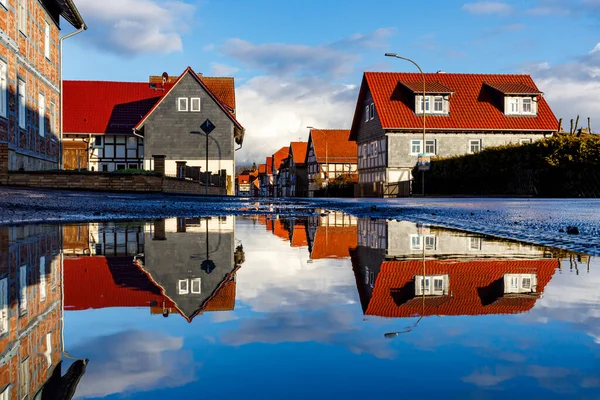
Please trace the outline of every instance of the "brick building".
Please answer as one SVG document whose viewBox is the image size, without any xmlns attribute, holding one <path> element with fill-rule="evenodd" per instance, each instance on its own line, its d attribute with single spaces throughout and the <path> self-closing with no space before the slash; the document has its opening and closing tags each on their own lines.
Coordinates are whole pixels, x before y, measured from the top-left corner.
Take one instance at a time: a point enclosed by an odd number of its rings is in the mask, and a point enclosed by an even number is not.
<svg viewBox="0 0 600 400">
<path fill-rule="evenodd" d="M 60 16 L 77 29 L 85 29 L 85 24 L 72 0 L 0 0 L 0 143 L 9 143 L 9 170 L 34 170 L 58 168 L 60 156 L 60 129 L 61 97 Z"/>
</svg>

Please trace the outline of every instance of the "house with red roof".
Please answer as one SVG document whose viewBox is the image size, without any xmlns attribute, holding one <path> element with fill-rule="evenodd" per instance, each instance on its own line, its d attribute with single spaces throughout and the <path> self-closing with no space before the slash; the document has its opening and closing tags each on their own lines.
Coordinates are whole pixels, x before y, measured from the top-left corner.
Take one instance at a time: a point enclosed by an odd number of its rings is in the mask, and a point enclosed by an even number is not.
<svg viewBox="0 0 600 400">
<path fill-rule="evenodd" d="M 260 189 L 259 193 L 260 197 L 273 197 L 273 178 L 272 161 L 272 157 L 267 157 L 265 164 L 260 164 L 264 166 L 261 173 L 260 167 L 259 169 Z"/>
<path fill-rule="evenodd" d="M 239 174 L 236 178 L 236 196 L 240 196 L 245 197 L 250 196 L 250 175 L 248 174 Z"/>
<path fill-rule="evenodd" d="M 380 196 L 397 195 L 400 188 L 407 188 L 419 155 L 434 157 L 445 157 L 480 152 L 483 148 L 515 143 L 528 143 L 550 136 L 558 130 L 558 121 L 530 75 L 429 73 L 425 74 L 425 86 L 421 73 L 407 73 L 366 72 L 363 77 L 351 129 L 350 139 L 356 141 L 358 148 L 359 189 L 362 195 Z M 422 135 L 425 118 L 425 143 Z"/>
<path fill-rule="evenodd" d="M 236 117 L 234 78 L 206 77 L 188 68 L 180 75 L 175 77 L 164 73 L 162 77 L 151 76 L 147 82 L 64 81 L 64 149 L 65 169 L 82 168 L 97 171 L 114 171 L 126 169 L 152 169 L 152 155 L 164 155 L 166 175 L 178 175 L 177 162 L 184 161 L 187 166 L 198 167 L 204 172 L 208 161 L 208 170 L 215 174 L 226 170 L 228 194 L 234 195 L 235 159 L 236 146 L 242 146 L 244 129 Z M 202 126 L 208 120 L 214 127 L 207 138 Z"/>
<path fill-rule="evenodd" d="M 88 29 L 73 0 L 6 1 L 2 0 L 0 4 L 0 53 L 2 57 L 0 61 L 0 146 L 7 155 L 7 160 L 2 162 L 2 168 L 14 171 L 29 171 L 58 169 L 60 165 L 61 145 L 60 115 L 62 115 L 61 102 L 62 41 L 61 36 L 62 22 L 69 26 L 66 31 L 74 30 L 76 34 Z M 82 51 L 79 56 L 86 57 Z M 8 396 L 16 398 L 16 394 Z"/>
<path fill-rule="evenodd" d="M 345 176 L 351 181 L 357 174 L 357 160 L 358 158 L 356 141 L 350 140 L 350 130 L 322 129 L 311 129 L 309 135 L 306 164 L 308 183 L 308 197 L 314 197 L 315 192 L 324 188 L 335 179 Z"/>
<path fill-rule="evenodd" d="M 272 155 L 271 160 L 272 164 L 273 178 L 273 197 L 282 197 L 282 186 L 280 183 L 280 170 L 288 157 L 289 153 L 289 146 L 284 146 Z"/>
<path fill-rule="evenodd" d="M 308 142 L 291 142 L 290 147 L 287 164 L 285 166 L 287 169 L 287 179 L 285 183 L 283 197 L 307 197 L 308 193 L 308 182 L 306 166 L 306 157 L 308 146 Z"/>
</svg>

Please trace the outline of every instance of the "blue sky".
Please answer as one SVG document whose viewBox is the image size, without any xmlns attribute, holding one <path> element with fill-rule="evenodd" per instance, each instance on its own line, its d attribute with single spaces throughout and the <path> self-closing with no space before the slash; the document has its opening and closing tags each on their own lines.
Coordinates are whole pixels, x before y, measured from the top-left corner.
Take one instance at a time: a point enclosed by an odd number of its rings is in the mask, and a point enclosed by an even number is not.
<svg viewBox="0 0 600 400">
<path fill-rule="evenodd" d="M 414 59 L 428 72 L 531 73 L 558 117 L 573 118 L 578 114 L 592 117 L 592 126 L 600 115 L 600 0 L 542 0 L 496 1 L 434 0 L 426 3 L 413 1 L 297 0 L 283 1 L 269 0 L 170 1 L 148 0 L 75 0 L 89 27 L 88 31 L 65 42 L 64 79 L 84 79 L 146 81 L 149 74 L 180 74 L 188 65 L 205 74 L 236 77 L 238 118 L 247 129 L 245 148 L 238 153 L 238 162 L 257 161 L 293 140 L 306 139 L 308 125 L 326 128 L 349 128 L 362 72 L 366 70 L 383 71 L 412 71 L 412 64 L 382 57 L 384 52 L 396 52 Z"/>
</svg>

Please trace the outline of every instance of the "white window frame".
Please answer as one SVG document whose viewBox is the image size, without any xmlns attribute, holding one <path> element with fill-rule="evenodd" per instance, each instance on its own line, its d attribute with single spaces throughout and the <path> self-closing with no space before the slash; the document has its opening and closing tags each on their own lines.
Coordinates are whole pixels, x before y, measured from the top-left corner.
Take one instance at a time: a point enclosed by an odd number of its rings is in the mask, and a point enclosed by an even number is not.
<svg viewBox="0 0 600 400">
<path fill-rule="evenodd" d="M 443 296 L 448 295 L 449 291 L 449 275 L 416 275 L 415 278 L 415 296 Z M 435 287 L 436 283 L 441 283 L 441 289 L 436 289 Z"/>
<path fill-rule="evenodd" d="M 370 105 L 366 105 L 365 108 L 365 122 L 369 122 L 370 114 Z"/>
<path fill-rule="evenodd" d="M 433 96 L 433 113 L 438 114 L 444 113 L 444 97 L 442 96 Z M 441 106 L 440 110 L 437 110 L 436 107 L 437 105 L 441 105 Z"/>
<path fill-rule="evenodd" d="M 374 105 L 374 103 L 372 103 L 371 102 L 370 107 L 369 119 L 372 120 L 374 119 L 375 110 Z"/>
<path fill-rule="evenodd" d="M 480 139 L 469 139 L 468 144 L 468 154 L 474 154 L 478 153 L 482 151 L 482 140 Z M 473 151 L 472 149 L 472 145 L 473 143 L 477 143 L 477 145 L 479 148 L 479 150 L 477 151 Z"/>
<path fill-rule="evenodd" d="M 40 302 L 44 302 L 46 300 L 47 294 L 46 264 L 46 260 L 45 256 L 41 256 L 40 259 L 40 264 L 39 268 L 40 278 L 39 288 L 40 292 Z"/>
<path fill-rule="evenodd" d="M 44 33 L 44 50 L 45 56 L 49 61 L 50 59 L 50 24 L 47 22 L 45 22 Z"/>
<path fill-rule="evenodd" d="M 507 102 L 507 107 L 506 114 L 509 115 L 517 115 L 521 114 L 521 102 L 519 97 L 508 97 Z"/>
<path fill-rule="evenodd" d="M 19 291 L 20 295 L 19 310 L 19 315 L 25 315 L 27 312 L 27 265 L 22 265 L 19 270 Z"/>
<path fill-rule="evenodd" d="M 181 97 L 177 98 L 177 107 L 179 112 L 188 112 L 189 110 L 189 99 L 185 97 Z M 182 101 L 184 101 L 185 107 L 182 107 Z"/>
<path fill-rule="evenodd" d="M 178 294 L 180 295 L 189 293 L 189 281 L 188 279 L 178 280 Z"/>
<path fill-rule="evenodd" d="M 27 85 L 25 81 L 19 78 L 18 83 L 18 97 L 19 103 L 18 105 L 19 113 L 18 117 L 19 121 L 19 127 L 26 130 L 26 103 Z"/>
<path fill-rule="evenodd" d="M 38 132 L 41 137 L 45 137 L 45 118 L 46 116 L 45 95 L 39 92 L 38 97 L 38 115 L 39 119 L 38 126 Z"/>
<path fill-rule="evenodd" d="M 504 274 L 504 294 L 510 294 L 536 293 L 537 289 L 537 274 Z"/>
<path fill-rule="evenodd" d="M 93 146 L 95 148 L 102 148 L 104 145 L 104 137 L 99 135 L 95 136 L 94 135 L 94 139 Z M 98 138 L 99 140 L 100 138 L 100 142 L 99 144 L 96 142 Z"/>
<path fill-rule="evenodd" d="M 435 251 L 437 248 L 437 237 L 434 235 L 424 235 L 423 237 L 423 241 L 425 248 L 426 251 Z"/>
<path fill-rule="evenodd" d="M 10 400 L 10 390 L 11 386 L 10 385 L 6 385 L 8 386 L 4 387 L 2 392 L 0 392 L 0 400 Z M 1 2 L 5 0 L 0 0 L 0 4 L 4 4 Z"/>
<path fill-rule="evenodd" d="M 535 103 L 533 98 L 531 97 L 523 97 L 521 100 L 521 113 L 524 115 L 534 115 L 535 113 Z M 528 103 L 529 109 L 530 110 L 526 111 L 526 102 Z"/>
<path fill-rule="evenodd" d="M 530 138 L 521 138 L 519 141 L 520 144 L 530 144 L 532 143 L 532 139 Z"/>
<path fill-rule="evenodd" d="M 29 0 L 18 0 L 18 24 L 19 30 L 23 35 L 27 36 L 27 1 Z"/>
<path fill-rule="evenodd" d="M 194 278 L 190 280 L 190 292 L 193 294 L 201 294 L 201 278 Z M 198 286 L 197 285 L 197 290 L 195 290 L 194 286 L 195 282 Z"/>
<path fill-rule="evenodd" d="M 436 155 L 437 153 L 437 141 L 434 139 L 426 139 L 425 144 L 424 153 L 427 155 Z M 433 152 L 427 152 L 427 147 L 431 145 L 432 142 L 433 144 Z"/>
<path fill-rule="evenodd" d="M 482 247 L 482 238 L 478 237 L 468 237 L 468 250 L 471 251 L 481 251 Z"/>
<path fill-rule="evenodd" d="M 201 98 L 197 97 L 194 97 L 190 99 L 190 111 L 193 112 L 201 112 Z M 197 108 L 194 107 L 194 102 L 197 102 Z"/>
<path fill-rule="evenodd" d="M 5 6 L 3 7 L 8 8 L 7 5 L 7 1 L 9 0 L 0 0 L 0 5 Z"/>
<path fill-rule="evenodd" d="M 410 155 L 417 155 L 421 154 L 423 149 L 422 146 L 422 141 L 420 140 L 411 140 L 410 143 Z M 416 145 L 418 145 L 419 151 L 417 152 L 414 151 L 415 144 Z"/>
<path fill-rule="evenodd" d="M 6 62 L 0 59 L 0 116 L 7 117 L 7 109 L 8 87 L 8 83 L 7 85 L 8 77 L 8 68 Z"/>
<path fill-rule="evenodd" d="M 50 100 L 50 128 L 49 130 L 52 135 L 56 133 L 56 104 L 54 100 Z"/>
<path fill-rule="evenodd" d="M 0 279 L 0 336 L 9 333 L 9 296 L 8 289 L 9 291 L 8 282 L 8 278 Z"/>
</svg>

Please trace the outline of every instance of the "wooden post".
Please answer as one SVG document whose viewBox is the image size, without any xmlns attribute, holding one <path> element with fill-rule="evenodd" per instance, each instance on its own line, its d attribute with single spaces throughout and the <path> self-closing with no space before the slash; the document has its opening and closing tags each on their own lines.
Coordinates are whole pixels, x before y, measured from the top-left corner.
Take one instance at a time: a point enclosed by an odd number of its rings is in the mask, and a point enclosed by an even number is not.
<svg viewBox="0 0 600 400">
<path fill-rule="evenodd" d="M 558 132 L 562 132 L 563 130 L 563 118 L 561 118 L 559 119 Z"/>
<path fill-rule="evenodd" d="M 577 116 L 574 129 L 573 133 L 576 134 L 577 132 L 578 125 L 580 116 L 578 114 Z"/>
<path fill-rule="evenodd" d="M 572 118 L 570 121 L 570 134 L 574 134 L 573 133 L 574 120 Z"/>
<path fill-rule="evenodd" d="M 587 126 L 588 130 L 588 134 L 592 134 L 591 127 L 591 118 L 589 117 L 587 118 L 588 124 Z"/>
<path fill-rule="evenodd" d="M 185 179 L 186 177 L 186 167 L 187 161 L 176 161 L 177 175 L 177 177 L 181 179 Z"/>
<path fill-rule="evenodd" d="M 163 176 L 165 175 L 165 162 L 166 156 L 164 155 L 152 155 L 152 156 L 154 160 L 154 171 L 158 173 Z"/>
</svg>

